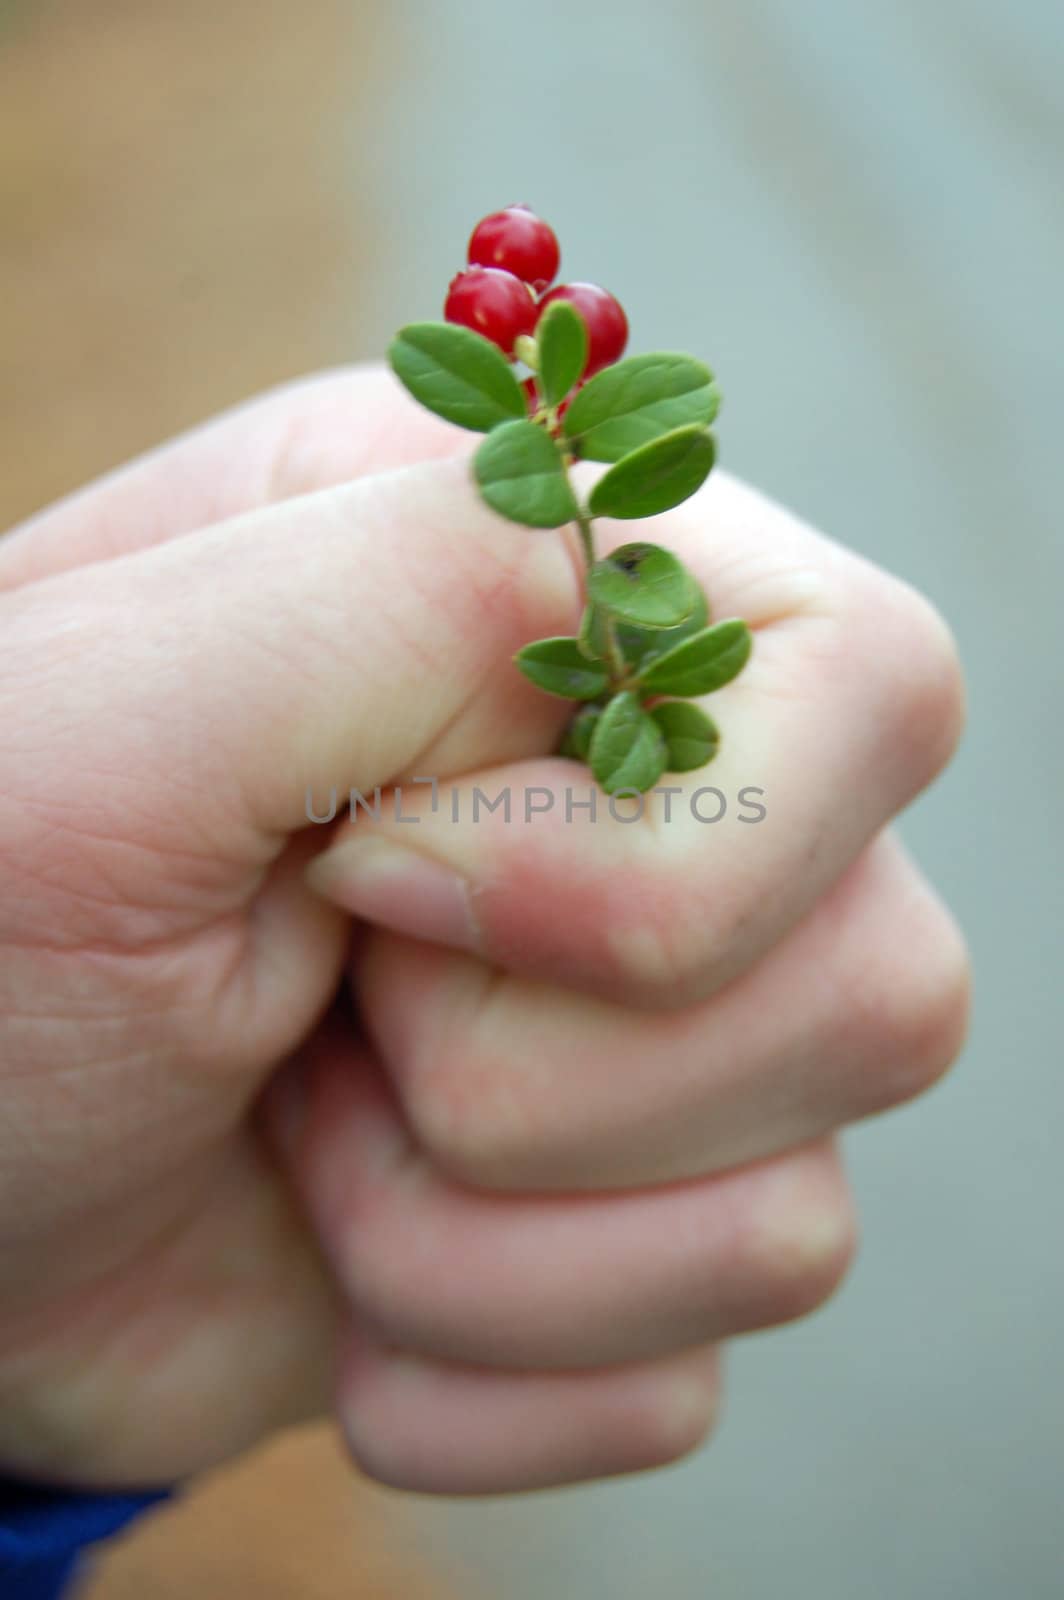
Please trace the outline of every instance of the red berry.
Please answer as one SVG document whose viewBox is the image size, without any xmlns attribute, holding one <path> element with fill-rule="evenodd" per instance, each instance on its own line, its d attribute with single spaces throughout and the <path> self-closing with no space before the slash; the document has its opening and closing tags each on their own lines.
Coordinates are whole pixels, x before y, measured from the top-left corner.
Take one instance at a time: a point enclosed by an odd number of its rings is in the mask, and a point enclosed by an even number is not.
<svg viewBox="0 0 1064 1600">
<path fill-rule="evenodd" d="M 551 303 L 560 299 L 568 300 L 583 317 L 588 327 L 589 341 L 588 359 L 583 376 L 587 377 L 618 360 L 625 350 L 628 337 L 628 325 L 625 313 L 619 302 L 605 290 L 593 284 L 578 282 L 559 286 L 549 291 L 538 304 L 540 313 Z"/>
<path fill-rule="evenodd" d="M 537 316 L 537 306 L 527 286 L 508 271 L 475 266 L 456 275 L 450 285 L 444 309 L 445 320 L 464 326 L 486 337 L 509 357 L 513 356 L 515 338 L 523 334 L 532 334 Z"/>
<path fill-rule="evenodd" d="M 525 205 L 514 205 L 484 218 L 476 226 L 469 241 L 468 259 L 471 264 L 500 268 L 510 272 L 539 291 L 545 289 L 557 274 L 560 257 L 558 241 L 552 229 Z"/>
</svg>

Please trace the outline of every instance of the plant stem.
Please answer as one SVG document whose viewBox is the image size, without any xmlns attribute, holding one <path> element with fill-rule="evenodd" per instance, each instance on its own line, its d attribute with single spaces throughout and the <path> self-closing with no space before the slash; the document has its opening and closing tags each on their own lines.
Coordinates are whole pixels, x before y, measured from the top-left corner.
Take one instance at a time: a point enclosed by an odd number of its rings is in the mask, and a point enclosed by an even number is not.
<svg viewBox="0 0 1064 1600">
<path fill-rule="evenodd" d="M 594 564 L 595 558 L 591 519 L 584 509 L 578 505 L 577 516 L 577 524 L 587 567 L 589 571 Z"/>
<path fill-rule="evenodd" d="M 607 656 L 616 689 L 628 687 L 626 680 L 628 671 L 617 637 L 615 620 L 612 615 L 607 614 L 605 627 L 607 646 Z"/>
<path fill-rule="evenodd" d="M 607 660 L 615 682 L 626 678 L 627 668 L 616 634 L 614 619 L 607 614 L 605 624 Z M 579 533 L 587 570 L 591 570 L 596 560 L 592 527 L 592 517 L 577 499 L 577 510 L 576 523 Z M 566 453 L 565 465 L 567 470 L 572 464 L 573 458 Z"/>
<path fill-rule="evenodd" d="M 605 622 L 606 646 L 606 657 L 615 682 L 621 682 L 626 678 L 627 666 L 617 638 L 614 618 L 607 614 Z M 577 501 L 577 525 L 585 558 L 586 566 L 589 572 L 595 562 L 595 555 L 591 516 Z"/>
</svg>

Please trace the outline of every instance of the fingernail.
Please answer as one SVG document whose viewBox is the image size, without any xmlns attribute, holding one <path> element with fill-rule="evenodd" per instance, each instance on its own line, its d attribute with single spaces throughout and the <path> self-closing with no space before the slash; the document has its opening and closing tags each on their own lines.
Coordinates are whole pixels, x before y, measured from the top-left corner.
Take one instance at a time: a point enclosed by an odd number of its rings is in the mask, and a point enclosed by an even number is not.
<svg viewBox="0 0 1064 1600">
<path fill-rule="evenodd" d="M 392 931 L 465 950 L 475 950 L 479 943 L 470 901 L 469 886 L 462 877 L 433 859 L 377 835 L 334 848 L 317 858 L 306 871 L 307 882 L 317 892 L 342 909 Z"/>
</svg>

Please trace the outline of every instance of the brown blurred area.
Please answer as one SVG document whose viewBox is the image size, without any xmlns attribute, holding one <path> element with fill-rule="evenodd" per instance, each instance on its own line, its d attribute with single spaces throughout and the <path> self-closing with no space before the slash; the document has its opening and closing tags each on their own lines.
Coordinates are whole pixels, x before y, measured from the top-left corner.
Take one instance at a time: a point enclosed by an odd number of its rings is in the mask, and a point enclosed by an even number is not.
<svg viewBox="0 0 1064 1600">
<path fill-rule="evenodd" d="M 148 1516 L 102 1554 L 72 1600 L 296 1600 L 436 1600 L 474 1594 L 467 1583 L 448 1582 L 436 1572 L 427 1545 L 414 1553 L 401 1497 L 354 1478 L 331 1433 L 321 1428 L 294 1432 L 210 1478 L 169 1507 Z"/>
<path fill-rule="evenodd" d="M 391 13 L 384 0 L 316 0 L 306 8 L 279 0 L 0 0 L 0 528 L 210 413 L 273 383 L 375 347 L 372 330 L 359 329 L 357 285 L 380 227 L 360 175 L 358 152 L 371 140 L 373 100 L 387 87 Z"/>
<path fill-rule="evenodd" d="M 328 0 L 304 8 L 279 0 L 98 0 L 0 1 L 0 529 L 223 406 L 270 384 L 372 347 L 372 333 L 358 328 L 356 284 L 377 230 L 351 153 L 388 72 L 388 6 Z M 416 1555 L 402 1497 L 374 1487 L 354 1473 L 329 1428 L 293 1433 L 208 1478 L 103 1551 L 80 1594 L 92 1600 L 432 1600 L 457 1592 L 423 1551 Z"/>
</svg>

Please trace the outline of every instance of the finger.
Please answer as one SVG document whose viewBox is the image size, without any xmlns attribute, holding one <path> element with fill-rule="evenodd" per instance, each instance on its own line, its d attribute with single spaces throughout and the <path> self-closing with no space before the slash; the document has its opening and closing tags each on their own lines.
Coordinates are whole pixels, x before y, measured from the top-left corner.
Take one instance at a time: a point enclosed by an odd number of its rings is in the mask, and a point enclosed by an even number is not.
<svg viewBox="0 0 1064 1600">
<path fill-rule="evenodd" d="M 703 1181 L 617 1195 L 522 1197 L 486 1195 L 442 1179 L 413 1143 L 382 1077 L 363 1048 L 333 1041 L 317 1043 L 304 1080 L 306 1103 L 298 1124 L 287 1120 L 283 1134 L 285 1156 L 335 1278 L 358 1320 L 378 1338 L 429 1359 L 518 1370 L 562 1370 L 650 1360 L 801 1315 L 816 1307 L 837 1287 L 853 1253 L 854 1225 L 851 1202 L 836 1152 L 828 1143 Z"/>
<path fill-rule="evenodd" d="M 27 684 L 33 687 L 36 729 L 48 727 L 55 783 L 78 771 L 81 793 L 129 827 L 132 811 L 141 818 L 160 805 L 214 845 L 225 830 L 271 855 L 278 837 L 307 827 L 308 797 L 374 786 L 430 754 L 443 731 L 461 722 L 473 745 L 515 755 L 551 745 L 558 709 L 543 696 L 530 696 L 507 660 L 531 632 L 569 622 L 578 605 L 574 568 L 563 542 L 503 523 L 474 499 L 464 462 L 414 467 L 286 502 L 133 555 L 40 581 L 0 598 L 5 637 L 4 726 L 23 725 Z M 106 783 L 94 784 L 94 771 L 106 765 Z"/>
<path fill-rule="evenodd" d="M 154 450 L 39 513 L 0 539 L 0 591 L 69 569 L 131 553 L 276 502 L 374 473 L 469 450 L 473 435 L 445 423 L 415 404 L 382 365 L 369 365 L 316 375 L 284 386 L 230 410 Z"/>
<path fill-rule="evenodd" d="M 454 1495 L 506 1493 L 531 1490 L 643 1470 L 675 1461 L 702 1443 L 714 1422 L 719 1402 L 719 1363 L 715 1349 L 700 1349 L 652 1362 L 629 1364 L 585 1372 L 503 1374 L 492 1369 L 425 1360 L 384 1346 L 353 1324 L 342 1345 L 337 1398 L 338 1418 L 356 1463 L 371 1477 L 389 1486 L 410 1491 Z"/>
<path fill-rule="evenodd" d="M 666 779 L 675 792 L 610 806 L 582 766 L 559 760 L 480 770 L 439 790 L 407 785 L 375 815 L 362 803 L 311 872 L 314 886 L 348 911 L 395 931 L 465 949 L 507 969 L 641 1004 L 688 1004 L 743 970 L 811 907 L 886 821 L 930 781 L 954 748 L 961 726 L 963 695 L 954 645 L 940 616 L 912 590 L 823 539 L 733 481 L 706 491 L 660 533 L 704 582 L 720 614 L 746 615 L 755 630 L 754 656 L 740 678 L 709 700 L 724 740 L 711 769 Z M 456 725 L 420 773 L 460 771 L 473 751 L 464 727 Z"/>
<path fill-rule="evenodd" d="M 0 693 L 6 759 L 0 779 L 8 816 L 2 871 L 25 965 L 45 946 L 124 957 L 150 1015 L 172 1005 L 177 1054 L 254 1079 L 305 1032 L 326 1005 L 341 968 L 348 920 L 308 889 L 292 839 L 319 847 L 307 820 L 307 796 L 368 786 L 419 763 L 446 730 L 463 727 L 471 743 L 512 756 L 551 746 L 558 713 L 545 696 L 528 702 L 507 658 L 535 631 L 553 632 L 577 608 L 575 571 L 562 541 L 513 528 L 476 505 L 463 464 L 443 462 L 322 491 L 144 551 L 51 577 L 0 596 L 6 662 Z M 202 1003 L 174 1005 L 173 996 L 190 992 Z"/>
<path fill-rule="evenodd" d="M 364 942 L 355 966 L 360 1013 L 399 1098 L 405 1119 L 434 1167 L 459 1182 L 496 1191 L 565 1192 L 637 1187 L 699 1177 L 784 1152 L 920 1093 L 939 1078 L 961 1048 L 967 1018 L 968 966 L 964 944 L 952 918 L 892 836 L 881 835 L 796 929 L 752 968 L 704 1003 L 670 1012 L 638 1010 L 500 973 L 466 956 L 383 933 Z"/>
</svg>

